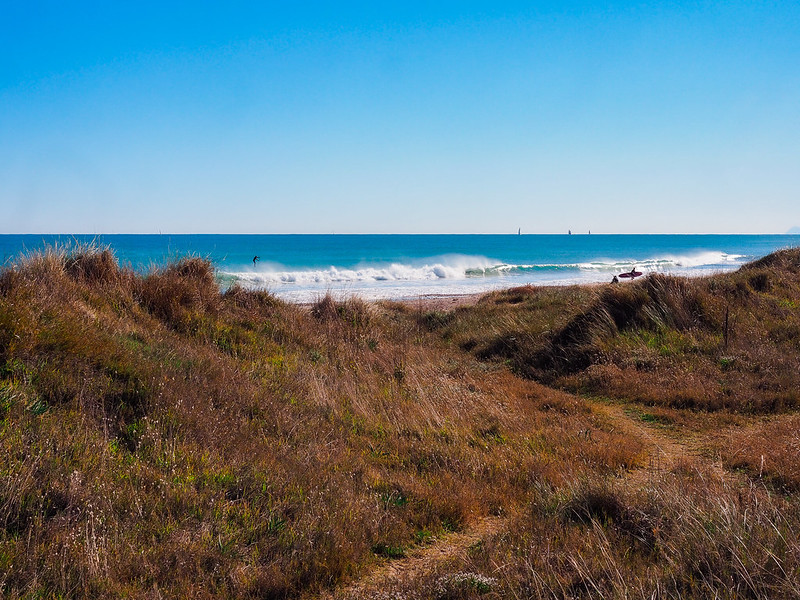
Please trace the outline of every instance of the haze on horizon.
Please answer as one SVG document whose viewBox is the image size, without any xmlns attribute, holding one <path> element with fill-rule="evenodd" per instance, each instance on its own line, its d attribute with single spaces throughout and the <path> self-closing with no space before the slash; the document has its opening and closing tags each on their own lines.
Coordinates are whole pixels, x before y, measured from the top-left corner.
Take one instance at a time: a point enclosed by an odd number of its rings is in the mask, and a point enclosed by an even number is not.
<svg viewBox="0 0 800 600">
<path fill-rule="evenodd" d="M 555 3 L 442 2 L 435 7 L 416 1 L 386 8 L 375 3 L 306 3 L 302 6 L 238 2 L 222 9 L 215 3 L 6 3 L 0 23 L 0 233 L 511 233 L 585 232 L 602 233 L 783 233 L 800 222 L 800 3 L 772 2 Z"/>
</svg>

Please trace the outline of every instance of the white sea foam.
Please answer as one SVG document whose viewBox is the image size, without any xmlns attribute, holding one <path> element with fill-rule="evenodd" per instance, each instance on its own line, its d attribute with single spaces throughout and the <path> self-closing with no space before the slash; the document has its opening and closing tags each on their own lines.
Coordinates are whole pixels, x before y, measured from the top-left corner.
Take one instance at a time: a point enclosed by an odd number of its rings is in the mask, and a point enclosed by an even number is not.
<svg viewBox="0 0 800 600">
<path fill-rule="evenodd" d="M 666 255 L 658 257 L 638 258 L 633 257 L 625 259 L 607 260 L 602 260 L 585 263 L 579 263 L 575 266 L 580 269 L 589 271 L 594 270 L 612 271 L 636 266 L 640 270 L 666 272 L 677 270 L 719 266 L 721 267 L 736 266 L 743 263 L 744 255 L 730 254 L 713 251 L 709 251 L 688 255 L 679 256 L 673 255 Z"/>
<path fill-rule="evenodd" d="M 447 279 L 464 279 L 474 272 L 487 270 L 498 263 L 485 257 L 454 255 L 448 255 L 428 261 L 419 261 L 411 264 L 393 263 L 386 265 L 366 265 L 350 268 L 332 266 L 322 269 L 309 269 L 289 270 L 276 264 L 264 265 L 254 270 L 224 273 L 246 283 L 265 286 L 286 284 L 317 285 L 350 283 L 432 281 Z"/>
<path fill-rule="evenodd" d="M 492 289 L 530 283 L 541 285 L 562 285 L 608 281 L 611 275 L 630 270 L 634 266 L 645 273 L 656 272 L 684 275 L 698 275 L 733 269 L 743 263 L 744 256 L 707 251 L 681 256 L 636 257 L 576 263 L 508 264 L 482 256 L 446 255 L 408 263 L 366 264 L 348 268 L 333 265 L 326 268 L 312 269 L 290 269 L 278 264 L 261 264 L 252 269 L 222 272 L 223 279 L 253 288 L 267 289 L 289 300 L 301 302 L 312 301 L 328 291 L 358 295 L 370 299 L 386 298 L 405 299 L 432 294 L 443 295 L 486 292 Z"/>
</svg>

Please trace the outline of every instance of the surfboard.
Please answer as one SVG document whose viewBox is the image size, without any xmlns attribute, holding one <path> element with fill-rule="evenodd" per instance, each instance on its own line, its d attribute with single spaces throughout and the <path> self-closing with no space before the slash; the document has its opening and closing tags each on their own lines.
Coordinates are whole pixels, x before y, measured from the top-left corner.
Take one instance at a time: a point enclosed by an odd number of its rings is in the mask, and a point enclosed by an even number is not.
<svg viewBox="0 0 800 600">
<path fill-rule="evenodd" d="M 632 279 L 642 275 L 643 273 L 638 271 L 635 271 L 631 272 L 627 272 L 619 274 L 619 277 L 624 278 L 632 278 Z"/>
</svg>

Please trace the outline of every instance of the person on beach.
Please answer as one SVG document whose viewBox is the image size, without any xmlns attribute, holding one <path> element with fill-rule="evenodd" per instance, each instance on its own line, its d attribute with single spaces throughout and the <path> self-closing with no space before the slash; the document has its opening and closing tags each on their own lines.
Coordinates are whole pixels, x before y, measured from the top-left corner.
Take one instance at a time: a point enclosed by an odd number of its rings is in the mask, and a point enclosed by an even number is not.
<svg viewBox="0 0 800 600">
<path fill-rule="evenodd" d="M 619 280 L 617 276 L 615 275 L 614 275 L 611 282 L 613 284 L 619 283 Z"/>
<path fill-rule="evenodd" d="M 254 266 L 255 266 L 257 261 L 261 259 L 260 258 L 257 254 L 255 257 L 254 255 L 253 262 Z"/>
</svg>

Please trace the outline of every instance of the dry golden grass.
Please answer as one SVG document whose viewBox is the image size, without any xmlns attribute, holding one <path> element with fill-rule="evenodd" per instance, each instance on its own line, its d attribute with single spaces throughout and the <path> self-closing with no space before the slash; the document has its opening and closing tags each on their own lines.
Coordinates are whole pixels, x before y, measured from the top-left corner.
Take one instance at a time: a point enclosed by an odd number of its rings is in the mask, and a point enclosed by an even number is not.
<svg viewBox="0 0 800 600">
<path fill-rule="evenodd" d="M 788 493 L 800 492 L 800 415 L 779 415 L 747 428 L 734 431 L 725 441 L 721 449 L 724 460 L 732 468 L 744 468 L 752 477 L 767 481 L 776 488 Z"/>
<path fill-rule="evenodd" d="M 403 307 L 323 300 L 309 310 L 285 304 L 264 293 L 235 288 L 220 294 L 209 263 L 191 258 L 141 277 L 119 267 L 107 251 L 52 252 L 29 257 L 0 276 L 0 474 L 0 587 L 6 598 L 55 595 L 104 597 L 145 596 L 156 590 L 171 596 L 244 597 L 287 597 L 352 578 L 382 556 L 393 556 L 439 532 L 465 527 L 478 516 L 503 513 L 524 501 L 536 481 L 560 482 L 585 471 L 617 472 L 635 462 L 636 443 L 599 429 L 581 400 L 516 378 L 503 369 L 479 364 L 421 329 L 415 313 Z M 590 442 L 577 443 L 585 431 L 597 430 Z"/>
<path fill-rule="evenodd" d="M 507 529 L 470 546 L 465 554 L 420 575 L 397 582 L 376 598 L 430 599 L 487 597 L 516 598 L 795 598 L 800 592 L 800 545 L 796 533 L 796 505 L 774 496 L 760 486 L 746 484 L 734 478 L 722 478 L 695 460 L 678 463 L 674 470 L 654 475 L 643 488 L 631 488 L 623 478 L 579 477 L 560 487 L 539 486 L 527 510 L 514 516 Z M 483 590 L 473 583 L 461 586 L 456 593 L 441 584 L 457 573 L 487 582 Z"/>
<path fill-rule="evenodd" d="M 679 470 L 655 477 L 643 490 L 632 490 L 614 481 L 580 480 L 565 491 L 545 490 L 506 535 L 501 535 L 483 546 L 463 568 L 481 572 L 493 572 L 492 566 L 505 559 L 502 570 L 496 571 L 502 587 L 511 597 L 550 598 L 581 597 L 643 598 L 793 598 L 800 592 L 800 544 L 796 534 L 793 507 L 756 486 L 743 486 L 735 480 L 720 479 L 700 465 L 690 463 Z"/>
</svg>

